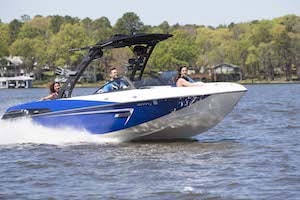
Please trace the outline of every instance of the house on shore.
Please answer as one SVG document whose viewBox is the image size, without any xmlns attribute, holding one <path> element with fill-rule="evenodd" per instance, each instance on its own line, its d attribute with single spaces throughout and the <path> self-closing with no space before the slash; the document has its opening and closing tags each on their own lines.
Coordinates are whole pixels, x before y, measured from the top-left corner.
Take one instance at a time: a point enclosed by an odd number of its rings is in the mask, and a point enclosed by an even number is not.
<svg viewBox="0 0 300 200">
<path fill-rule="evenodd" d="M 213 80 L 219 82 L 224 82 L 229 81 L 233 82 L 235 81 L 239 81 L 243 79 L 243 74 L 241 68 L 238 66 L 231 64 L 221 63 L 223 64 L 219 64 L 213 67 Z"/>
<path fill-rule="evenodd" d="M 0 69 L 0 77 L 10 77 L 26 75 L 25 74 L 24 64 L 21 57 L 17 56 L 13 56 L 15 57 L 6 57 L 2 59 L 1 58 Z"/>
<path fill-rule="evenodd" d="M 32 87 L 32 84 L 33 78 L 26 76 L 25 70 L 24 68 L 24 64 L 21 57 L 16 56 L 14 57 L 5 57 L 5 58 L 1 60 L 0 67 L 0 89 L 3 88 L 28 88 Z"/>
<path fill-rule="evenodd" d="M 189 74 L 193 79 L 198 80 L 205 82 L 233 82 L 238 81 L 243 79 L 243 73 L 240 67 L 235 65 L 223 63 L 219 64 L 212 67 L 201 67 L 197 70 L 191 69 Z"/>
</svg>

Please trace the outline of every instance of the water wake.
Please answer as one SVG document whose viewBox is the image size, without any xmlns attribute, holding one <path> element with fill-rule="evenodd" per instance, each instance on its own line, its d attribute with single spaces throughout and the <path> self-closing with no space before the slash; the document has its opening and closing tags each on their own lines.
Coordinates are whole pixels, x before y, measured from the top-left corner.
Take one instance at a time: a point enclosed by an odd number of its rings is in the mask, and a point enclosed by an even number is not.
<svg viewBox="0 0 300 200">
<path fill-rule="evenodd" d="M 116 143 L 120 142 L 113 139 L 103 138 L 98 135 L 93 135 L 85 131 L 81 131 L 70 128 L 47 128 L 40 125 L 36 124 L 29 119 L 20 119 L 22 120 L 10 121 L 0 121 L 0 145 L 22 144 L 27 143 L 45 144 L 60 145 L 70 145 L 86 143 L 98 143 L 102 144 L 109 143 Z"/>
</svg>

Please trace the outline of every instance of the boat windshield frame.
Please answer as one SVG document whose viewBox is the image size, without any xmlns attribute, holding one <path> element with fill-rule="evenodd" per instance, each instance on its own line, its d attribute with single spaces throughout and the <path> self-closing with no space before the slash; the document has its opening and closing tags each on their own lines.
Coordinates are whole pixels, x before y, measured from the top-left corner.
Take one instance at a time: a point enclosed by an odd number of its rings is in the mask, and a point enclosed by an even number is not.
<svg viewBox="0 0 300 200">
<path fill-rule="evenodd" d="M 75 70 L 68 73 L 64 73 L 64 70 L 59 69 L 57 74 L 59 75 L 63 74 L 67 80 L 62 86 L 59 93 L 58 98 L 66 97 L 67 98 L 71 97 L 74 88 L 79 79 L 83 73 L 93 60 L 101 58 L 103 55 L 103 50 L 117 48 L 129 47 L 135 55 L 135 57 L 128 60 L 128 72 L 130 72 L 129 79 L 132 81 L 141 80 L 147 63 L 150 56 L 156 44 L 172 36 L 171 34 L 135 34 L 131 35 L 116 35 L 107 40 L 103 42 L 100 42 L 92 46 L 85 47 L 68 50 L 71 51 L 77 51 L 88 50 L 88 54 L 84 57 L 81 63 L 77 66 Z"/>
<path fill-rule="evenodd" d="M 126 90 L 136 89 L 134 85 L 127 77 L 123 76 L 121 77 L 119 77 L 111 81 L 109 81 L 107 82 L 94 92 L 94 94 L 99 94 L 113 92 L 119 91 Z"/>
</svg>

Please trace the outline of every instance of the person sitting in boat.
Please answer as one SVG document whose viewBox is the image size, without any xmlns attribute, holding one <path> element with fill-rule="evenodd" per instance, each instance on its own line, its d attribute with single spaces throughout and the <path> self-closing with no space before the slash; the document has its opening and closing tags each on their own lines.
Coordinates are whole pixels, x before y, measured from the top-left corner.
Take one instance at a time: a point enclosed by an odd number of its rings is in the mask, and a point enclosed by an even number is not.
<svg viewBox="0 0 300 200">
<path fill-rule="evenodd" d="M 111 69 L 110 67 L 110 72 L 109 77 L 110 75 L 110 81 L 113 81 L 117 79 L 118 77 L 118 72 L 117 68 L 113 67 Z"/>
<path fill-rule="evenodd" d="M 40 99 L 43 100 L 52 100 L 57 98 L 59 94 L 60 88 L 60 83 L 58 82 L 52 82 L 49 84 L 50 94 L 47 96 Z"/>
<path fill-rule="evenodd" d="M 178 87 L 184 87 L 199 86 L 205 84 L 202 82 L 194 82 L 194 80 L 190 78 L 187 74 L 188 69 L 187 68 L 186 66 L 182 66 L 178 68 L 178 72 L 175 80 L 177 88 Z"/>
<path fill-rule="evenodd" d="M 125 89 L 129 86 L 125 84 L 123 79 L 118 76 L 118 72 L 117 68 L 113 67 L 110 70 L 110 72 L 109 77 L 110 77 L 109 81 L 104 87 L 102 90 L 102 92 L 109 92 L 122 89 Z"/>
<path fill-rule="evenodd" d="M 95 92 L 95 94 L 104 93 L 120 90 L 127 89 L 130 87 L 130 83 L 127 81 L 125 77 L 119 77 L 118 74 L 118 70 L 114 67 L 113 66 L 110 70 L 110 74 L 109 75 L 110 79 L 101 87 Z"/>
</svg>

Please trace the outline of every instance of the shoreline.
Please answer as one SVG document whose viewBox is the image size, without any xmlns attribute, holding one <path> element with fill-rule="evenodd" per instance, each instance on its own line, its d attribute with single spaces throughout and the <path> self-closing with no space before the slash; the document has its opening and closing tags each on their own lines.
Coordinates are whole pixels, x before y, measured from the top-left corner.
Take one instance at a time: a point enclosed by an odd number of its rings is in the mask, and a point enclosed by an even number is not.
<svg viewBox="0 0 300 200">
<path fill-rule="evenodd" d="M 235 82 L 243 85 L 245 84 L 247 85 L 264 84 L 299 84 L 300 82 L 300 81 L 285 81 L 281 80 L 275 81 L 277 80 L 273 81 L 256 81 L 244 80 L 243 81 L 239 81 Z"/>
<path fill-rule="evenodd" d="M 300 81 L 251 81 L 248 80 L 244 81 L 238 81 L 233 83 L 238 83 L 244 85 L 250 85 L 267 84 L 300 84 Z M 90 83 L 86 83 L 76 84 L 76 88 L 84 88 L 95 87 L 99 87 L 105 83 L 102 81 L 98 81 L 100 82 Z M 50 83 L 43 83 L 41 84 L 33 84 L 33 87 L 31 88 L 48 88 L 48 84 Z M 210 83 L 209 81 L 208 83 Z"/>
<path fill-rule="evenodd" d="M 82 88 L 95 87 L 99 87 L 101 86 L 106 82 L 102 81 L 97 81 L 99 82 L 91 83 L 77 83 L 75 89 L 76 87 L 78 88 Z M 34 83 L 33 81 L 33 87 L 31 88 L 47 88 L 50 86 L 48 86 L 50 82 L 44 83 Z"/>
</svg>

